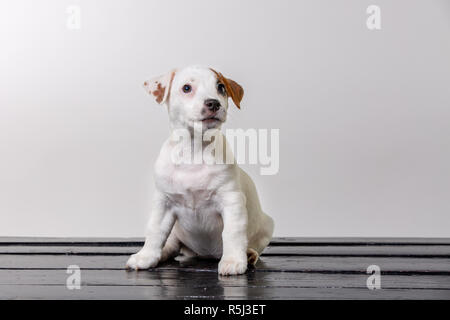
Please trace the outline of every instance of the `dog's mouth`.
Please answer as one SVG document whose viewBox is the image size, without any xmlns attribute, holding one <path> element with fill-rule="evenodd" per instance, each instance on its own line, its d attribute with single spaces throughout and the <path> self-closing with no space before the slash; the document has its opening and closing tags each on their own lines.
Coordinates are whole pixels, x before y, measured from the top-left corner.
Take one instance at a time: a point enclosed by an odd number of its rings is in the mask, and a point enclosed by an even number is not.
<svg viewBox="0 0 450 320">
<path fill-rule="evenodd" d="M 221 122 L 223 121 L 220 118 L 213 116 L 209 117 L 208 117 L 201 120 L 202 122 L 206 123 Z"/>
</svg>

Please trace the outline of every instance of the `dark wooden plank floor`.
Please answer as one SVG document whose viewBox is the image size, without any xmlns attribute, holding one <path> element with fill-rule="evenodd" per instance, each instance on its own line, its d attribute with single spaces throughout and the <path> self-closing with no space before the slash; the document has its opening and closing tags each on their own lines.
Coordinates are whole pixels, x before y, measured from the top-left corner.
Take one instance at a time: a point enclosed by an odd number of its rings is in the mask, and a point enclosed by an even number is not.
<svg viewBox="0 0 450 320">
<path fill-rule="evenodd" d="M 217 261 L 194 260 L 183 262 L 171 261 L 149 271 L 131 272 L 124 269 L 125 262 L 130 254 L 139 250 L 142 245 L 141 239 L 13 238 L 0 238 L 0 299 L 450 299 L 450 238 L 423 239 L 331 238 L 280 238 L 274 239 L 261 258 L 256 267 L 243 276 L 221 277 L 217 275 Z M 67 269 L 71 264 L 81 267 L 81 289 L 70 290 L 66 287 Z M 368 290 L 366 283 L 368 276 L 367 267 L 375 264 L 381 268 L 381 290 Z"/>
</svg>

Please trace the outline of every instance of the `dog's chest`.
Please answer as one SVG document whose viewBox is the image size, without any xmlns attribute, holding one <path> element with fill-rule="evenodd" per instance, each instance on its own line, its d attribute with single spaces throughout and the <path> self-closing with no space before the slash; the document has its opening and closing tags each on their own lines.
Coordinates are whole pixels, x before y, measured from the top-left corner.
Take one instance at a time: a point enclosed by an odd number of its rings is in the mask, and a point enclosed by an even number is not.
<svg viewBox="0 0 450 320">
<path fill-rule="evenodd" d="M 217 185 L 218 173 L 212 166 L 204 165 L 177 165 L 170 163 L 165 163 L 156 167 L 156 179 L 159 189 L 163 191 L 175 205 L 191 209 L 199 209 L 206 206 L 211 206 L 213 201 Z"/>
</svg>

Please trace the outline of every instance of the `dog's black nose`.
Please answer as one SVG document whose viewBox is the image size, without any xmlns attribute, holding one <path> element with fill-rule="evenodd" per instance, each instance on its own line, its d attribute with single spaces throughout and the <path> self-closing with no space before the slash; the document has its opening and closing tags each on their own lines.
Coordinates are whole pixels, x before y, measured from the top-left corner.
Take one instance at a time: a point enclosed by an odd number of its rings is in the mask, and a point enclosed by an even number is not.
<svg viewBox="0 0 450 320">
<path fill-rule="evenodd" d="M 216 99 L 208 99 L 204 101 L 205 106 L 211 111 L 216 112 L 221 106 L 220 102 Z"/>
</svg>

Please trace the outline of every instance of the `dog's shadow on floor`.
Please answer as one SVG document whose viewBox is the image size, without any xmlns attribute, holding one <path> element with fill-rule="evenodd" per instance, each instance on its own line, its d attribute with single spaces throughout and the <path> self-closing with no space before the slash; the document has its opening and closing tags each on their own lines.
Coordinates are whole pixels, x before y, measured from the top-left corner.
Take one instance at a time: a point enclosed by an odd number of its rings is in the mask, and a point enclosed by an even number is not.
<svg viewBox="0 0 450 320">
<path fill-rule="evenodd" d="M 217 272 L 219 260 L 215 259 L 209 259 L 201 258 L 192 257 L 194 258 L 189 257 L 189 258 L 181 256 L 165 262 L 160 265 L 162 267 L 169 268 L 192 269 L 199 271 L 199 272 L 204 271 L 213 271 Z M 249 264 L 247 273 L 256 271 L 258 268 L 265 269 L 265 263 L 260 258 L 256 264 L 256 265 Z"/>
</svg>

